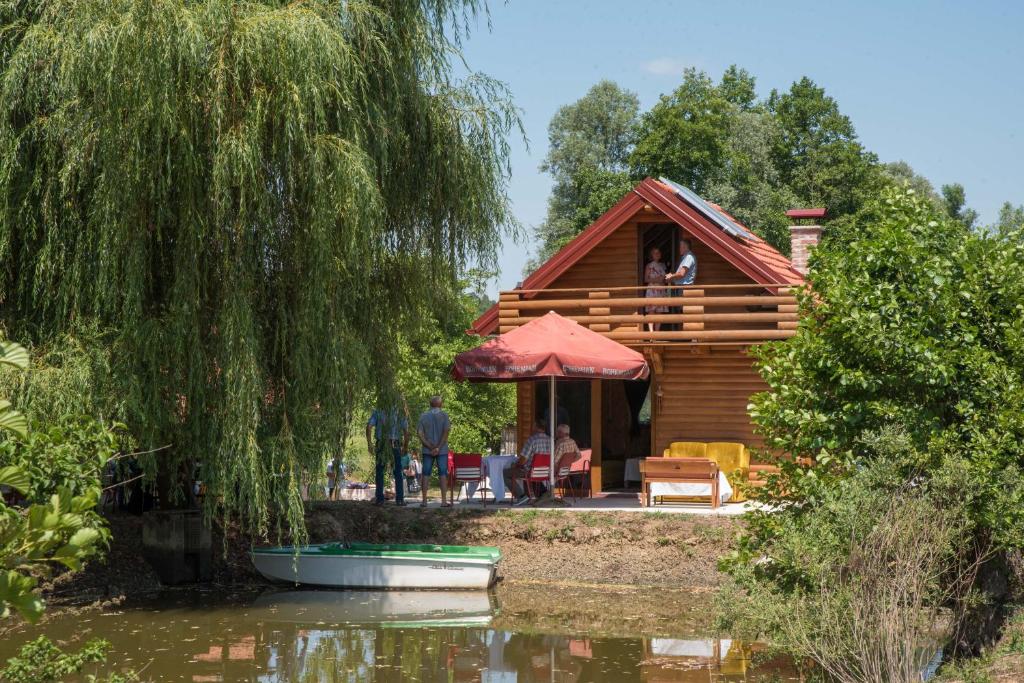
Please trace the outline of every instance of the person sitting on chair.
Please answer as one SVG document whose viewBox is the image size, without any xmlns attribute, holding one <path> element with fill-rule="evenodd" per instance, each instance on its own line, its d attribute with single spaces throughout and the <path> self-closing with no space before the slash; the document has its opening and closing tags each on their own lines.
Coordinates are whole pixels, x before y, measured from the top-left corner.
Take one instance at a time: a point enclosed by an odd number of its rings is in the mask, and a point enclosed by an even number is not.
<svg viewBox="0 0 1024 683">
<path fill-rule="evenodd" d="M 557 464 L 556 472 L 565 466 L 569 466 L 581 458 L 582 456 L 577 444 L 570 436 L 570 427 L 566 424 L 559 424 L 556 431 L 555 454 L 554 460 Z"/>
<path fill-rule="evenodd" d="M 518 483 L 528 475 L 535 453 L 546 453 L 549 449 L 549 437 L 546 430 L 546 420 L 538 418 L 534 425 L 534 431 L 524 444 L 517 460 L 513 465 L 504 471 L 503 476 L 506 488 L 513 493 L 513 505 L 521 505 L 528 501 L 534 499 L 528 497 L 522 484 Z"/>
<path fill-rule="evenodd" d="M 557 484 L 557 477 L 564 467 L 571 467 L 572 464 L 582 458 L 582 454 L 576 442 L 570 436 L 570 427 L 566 424 L 559 424 L 556 431 L 555 456 L 553 460 L 556 464 L 555 474 Z"/>
</svg>

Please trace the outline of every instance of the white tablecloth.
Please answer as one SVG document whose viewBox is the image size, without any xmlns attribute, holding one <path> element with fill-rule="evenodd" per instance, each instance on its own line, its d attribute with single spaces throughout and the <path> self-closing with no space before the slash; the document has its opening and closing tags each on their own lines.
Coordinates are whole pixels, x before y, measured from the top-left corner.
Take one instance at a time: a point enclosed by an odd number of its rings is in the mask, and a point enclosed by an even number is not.
<svg viewBox="0 0 1024 683">
<path fill-rule="evenodd" d="M 512 466 L 517 459 L 517 455 L 494 455 L 483 458 L 484 471 L 485 477 L 484 484 L 493 494 L 494 498 L 498 501 L 504 500 L 506 495 L 503 476 L 504 471 Z M 475 483 L 466 483 L 464 492 L 468 498 L 473 498 L 479 486 Z"/>
<path fill-rule="evenodd" d="M 640 482 L 642 481 L 640 467 L 641 458 L 629 458 L 625 461 L 624 476 L 624 486 L 628 487 L 630 481 Z"/>
<path fill-rule="evenodd" d="M 649 486 L 650 499 L 648 505 L 658 496 L 711 496 L 711 484 L 652 482 Z M 732 497 L 733 491 L 724 472 L 719 471 L 719 492 L 720 502 L 725 503 Z"/>
</svg>

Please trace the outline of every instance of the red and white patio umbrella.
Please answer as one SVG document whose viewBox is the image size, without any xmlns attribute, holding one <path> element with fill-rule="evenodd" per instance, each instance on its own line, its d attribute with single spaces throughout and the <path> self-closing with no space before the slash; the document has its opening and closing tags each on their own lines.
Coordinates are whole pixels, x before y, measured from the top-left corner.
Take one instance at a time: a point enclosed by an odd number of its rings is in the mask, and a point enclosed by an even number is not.
<svg viewBox="0 0 1024 683">
<path fill-rule="evenodd" d="M 642 354 L 553 312 L 545 315 L 456 356 L 452 371 L 453 377 L 458 380 L 501 382 L 512 382 L 549 377 L 549 425 L 551 462 L 549 482 L 553 490 L 555 472 L 554 451 L 556 424 L 556 378 L 638 380 L 648 377 L 649 368 Z"/>
</svg>

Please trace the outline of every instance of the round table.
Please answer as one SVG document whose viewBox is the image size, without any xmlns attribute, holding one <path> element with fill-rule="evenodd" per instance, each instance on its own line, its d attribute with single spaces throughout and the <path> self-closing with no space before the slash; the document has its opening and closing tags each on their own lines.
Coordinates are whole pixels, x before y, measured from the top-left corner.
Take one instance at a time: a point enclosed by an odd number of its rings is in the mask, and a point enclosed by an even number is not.
<svg viewBox="0 0 1024 683">
<path fill-rule="evenodd" d="M 511 468 L 519 456 L 506 454 L 486 456 L 482 459 L 484 474 L 483 485 L 490 490 L 496 501 L 504 501 L 506 494 L 503 475 L 505 470 Z M 474 482 L 465 483 L 467 498 L 471 499 L 477 492 L 478 484 Z"/>
</svg>

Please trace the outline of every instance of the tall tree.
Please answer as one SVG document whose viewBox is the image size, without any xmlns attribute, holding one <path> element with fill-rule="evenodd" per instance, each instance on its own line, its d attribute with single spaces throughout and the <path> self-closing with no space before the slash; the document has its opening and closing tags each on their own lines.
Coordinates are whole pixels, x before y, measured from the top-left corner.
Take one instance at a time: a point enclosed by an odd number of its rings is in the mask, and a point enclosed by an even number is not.
<svg viewBox="0 0 1024 683">
<path fill-rule="evenodd" d="M 343 444 L 353 408 L 367 392 L 394 397 L 399 350 L 393 342 L 424 306 L 439 305 L 459 286 L 457 275 L 468 263 L 492 263 L 506 221 L 507 134 L 518 122 L 503 87 L 478 73 L 458 82 L 450 69 L 466 21 L 482 7 L 479 0 L 375 1 L 358 3 L 209 0 L 56 0 L 46 3 L 6 3 L 0 54 L 0 311 L 4 323 L 38 345 L 52 347 L 81 326 L 94 325 L 110 366 L 87 379 L 86 395 L 102 382 L 117 388 L 96 397 L 96 410 L 115 412 L 145 444 L 174 445 L 147 466 L 164 484 L 162 493 L 171 501 L 187 462 L 201 457 L 210 496 L 257 530 L 266 530 L 272 506 L 301 531 L 300 487 L 303 471 L 320 472 L 323 456 Z"/>
<path fill-rule="evenodd" d="M 742 111 L 748 111 L 759 108 L 756 91 L 756 79 L 750 72 L 733 64 L 728 67 L 723 74 L 719 85 L 719 89 L 723 97 Z"/>
<path fill-rule="evenodd" d="M 730 125 L 738 109 L 714 83 L 706 73 L 690 68 L 685 71 L 683 82 L 671 95 L 663 96 L 651 110 L 643 115 L 638 129 L 636 146 L 630 158 L 634 174 L 640 177 L 665 175 L 699 193 L 704 193 L 710 183 L 720 177 L 721 169 L 727 157 Z"/>
<path fill-rule="evenodd" d="M 1001 231 L 1005 232 L 1024 229 L 1024 205 L 1015 206 L 1009 202 L 1005 202 L 1000 209 L 997 221 L 996 228 Z"/>
<path fill-rule="evenodd" d="M 785 211 L 801 203 L 794 192 L 783 183 L 772 153 L 780 132 L 777 122 L 767 113 L 755 111 L 743 111 L 736 116 L 731 126 L 727 142 L 725 161 L 718 177 L 708 183 L 705 196 L 720 205 L 745 224 L 754 228 L 757 233 L 782 252 L 788 254 L 790 249 L 789 224 Z"/>
<path fill-rule="evenodd" d="M 581 98 L 572 104 L 560 107 L 548 126 L 549 149 L 540 169 L 551 174 L 557 182 L 570 180 L 583 167 L 615 172 L 627 170 L 633 132 L 639 109 L 637 94 L 622 88 L 612 81 L 604 80 L 596 84 Z"/>
<path fill-rule="evenodd" d="M 805 203 L 825 205 L 833 217 L 850 216 L 880 189 L 883 178 L 876 156 L 864 149 L 858 139 L 852 121 L 839 110 L 838 103 L 810 79 L 805 77 L 793 83 L 789 90 L 784 92 L 773 90 L 765 103 L 781 130 L 774 153 L 782 181 Z"/>
<path fill-rule="evenodd" d="M 527 265 L 529 271 L 600 216 L 640 178 L 666 176 L 692 188 L 750 226 L 784 254 L 790 252 L 787 209 L 797 206 L 826 205 L 833 225 L 848 225 L 867 202 L 888 185 L 907 183 L 944 212 L 971 226 L 978 216 L 964 205 L 963 188 L 952 184 L 939 193 L 904 161 L 881 165 L 875 155 L 864 148 L 849 117 L 842 113 L 836 100 L 809 78 L 801 78 L 784 91 L 773 90 L 767 98 L 758 100 L 754 75 L 732 64 L 717 83 L 706 73 L 691 68 L 684 73 L 682 84 L 641 116 L 632 139 L 635 145 L 624 164 L 619 153 L 629 145 L 610 146 L 601 126 L 574 126 L 568 135 L 566 121 L 579 118 L 560 113 L 552 122 L 552 148 L 558 156 L 545 169 L 556 173 L 556 183 L 550 200 L 548 218 L 536 234 L 541 244 L 536 258 Z M 614 149 L 617 164 L 596 165 L 577 161 L 588 156 L 578 150 L 603 150 Z M 828 232 L 828 240 L 849 232 L 839 229 Z"/>
<path fill-rule="evenodd" d="M 619 190 L 629 184 L 628 163 L 639 106 L 638 96 L 606 80 L 596 84 L 580 99 L 559 109 L 549 124 L 549 151 L 540 169 L 552 175 L 554 182 L 545 220 L 537 229 L 538 254 L 527 266 L 528 271 L 553 254 L 589 224 L 587 217 L 601 214 L 622 196 Z"/>
<path fill-rule="evenodd" d="M 958 221 L 968 228 L 973 228 L 977 222 L 979 216 L 977 212 L 967 206 L 965 188 L 959 183 L 942 185 L 941 190 L 942 204 L 946 214 L 951 218 Z"/>
<path fill-rule="evenodd" d="M 917 173 L 907 162 L 901 160 L 884 164 L 884 172 L 890 179 L 899 185 L 905 185 L 911 189 L 917 194 L 930 200 L 940 207 L 941 198 L 930 181 L 925 177 Z"/>
</svg>

